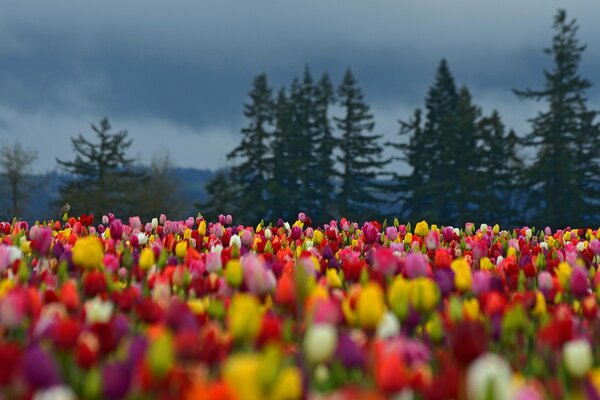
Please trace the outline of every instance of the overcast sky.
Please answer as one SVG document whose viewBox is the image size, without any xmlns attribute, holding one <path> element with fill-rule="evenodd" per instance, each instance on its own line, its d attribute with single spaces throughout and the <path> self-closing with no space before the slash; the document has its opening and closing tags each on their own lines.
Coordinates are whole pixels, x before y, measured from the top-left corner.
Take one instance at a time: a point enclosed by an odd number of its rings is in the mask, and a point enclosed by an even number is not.
<svg viewBox="0 0 600 400">
<path fill-rule="evenodd" d="M 55 157 L 72 159 L 69 137 L 79 134 L 91 135 L 89 125 L 107 115 L 115 129 L 127 129 L 134 140 L 132 155 L 147 163 L 155 152 L 168 150 L 177 165 L 213 169 L 227 165 L 225 154 L 238 143 L 243 122 L 242 107 L 254 76 L 264 71 L 275 88 L 288 84 L 293 77 L 300 76 L 306 63 L 316 76 L 328 71 L 337 84 L 344 70 L 351 66 L 376 117 L 376 131 L 393 140 L 398 133 L 397 119 L 407 119 L 415 107 L 421 107 L 439 60 L 445 56 L 458 83 L 467 85 L 486 114 L 496 107 L 507 125 L 523 135 L 528 129 L 527 121 L 541 105 L 517 101 L 510 88 L 539 87 L 543 82 L 542 69 L 550 66 L 550 58 L 541 51 L 550 43 L 552 19 L 558 8 L 566 8 L 569 16 L 577 18 L 580 25 L 579 38 L 588 45 L 582 64 L 582 74 L 600 86 L 600 6 L 597 1 L 504 0 L 500 1 L 468 0 L 336 0 L 153 1 L 149 0 L 107 1 L 2 1 L 0 8 L 0 140 L 19 139 L 40 153 L 33 170 L 38 172 L 56 169 Z M 590 105 L 600 109 L 600 89 L 596 85 L 589 93 Z"/>
</svg>

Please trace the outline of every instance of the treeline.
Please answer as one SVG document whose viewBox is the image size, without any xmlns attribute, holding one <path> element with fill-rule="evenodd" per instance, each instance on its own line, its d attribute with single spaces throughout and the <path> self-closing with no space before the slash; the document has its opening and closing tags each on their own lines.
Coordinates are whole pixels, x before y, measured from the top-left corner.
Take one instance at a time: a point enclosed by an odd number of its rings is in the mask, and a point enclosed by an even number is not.
<svg viewBox="0 0 600 400">
<path fill-rule="evenodd" d="M 265 73 L 255 77 L 244 111 L 247 122 L 242 130 L 242 141 L 227 156 L 231 167 L 218 171 L 206 187 L 210 200 L 197 206 L 199 212 L 214 219 L 218 214 L 233 214 L 239 223 L 254 224 L 260 221 L 293 220 L 300 211 L 306 212 L 316 224 L 343 217 L 358 221 L 376 218 L 397 217 L 414 222 L 423 219 L 446 225 L 460 226 L 469 221 L 501 224 L 505 226 L 529 225 L 558 227 L 598 225 L 600 214 L 600 126 L 597 110 L 588 110 L 586 92 L 593 84 L 578 72 L 584 48 L 576 37 L 578 25 L 560 9 L 554 19 L 554 34 L 550 46 L 544 50 L 552 59 L 551 68 L 544 70 L 545 85 L 539 89 L 514 90 L 517 99 L 537 101 L 544 105 L 542 110 L 530 119 L 531 131 L 520 135 L 506 128 L 498 111 L 485 114 L 472 97 L 468 88 L 457 84 L 446 61 L 441 61 L 425 97 L 425 107 L 400 120 L 398 140 L 387 143 L 376 129 L 374 118 L 353 73 L 348 69 L 339 83 L 334 84 L 326 73 L 315 80 L 308 66 L 301 77 L 274 92 Z M 168 154 L 155 158 L 149 167 L 141 166 L 125 155 L 132 143 L 125 130 L 114 132 L 106 118 L 93 126 L 94 140 L 81 135 L 71 138 L 75 159 L 57 160 L 57 164 L 68 177 L 61 187 L 55 209 L 68 209 L 76 215 L 87 213 L 99 217 L 111 211 L 120 216 L 138 215 L 147 220 L 163 212 L 175 218 L 182 210 L 180 183 L 171 175 L 172 165 Z M 28 167 L 36 157 L 36 153 L 16 143 L 12 147 L 4 142 L 0 148 L 0 165 L 10 216 L 19 216 L 31 188 L 26 179 Z M 397 165 L 405 162 L 407 173 L 399 173 Z"/>
<path fill-rule="evenodd" d="M 576 37 L 578 27 L 575 20 L 568 20 L 565 11 L 559 10 L 554 19 L 554 34 L 550 47 L 543 51 L 552 57 L 552 68 L 544 71 L 545 83 L 542 89 L 513 90 L 518 98 L 543 102 L 546 108 L 531 119 L 531 132 L 521 136 L 506 128 L 498 110 L 486 115 L 474 101 L 468 88 L 457 85 L 445 60 L 441 61 L 425 98 L 425 110 L 417 109 L 411 117 L 400 122 L 400 139 L 395 143 L 384 142 L 381 135 L 375 133 L 373 116 L 351 71 L 346 72 L 341 83 L 335 89 L 327 74 L 315 81 L 307 67 L 302 78 L 274 93 L 264 73 L 255 78 L 245 110 L 247 125 L 242 130 L 242 142 L 227 156 L 233 166 L 219 172 L 206 188 L 212 199 L 200 208 L 211 216 L 223 212 L 235 214 L 242 222 L 293 218 L 298 211 L 307 211 L 315 222 L 325 223 L 331 218 L 346 217 L 356 221 L 375 217 L 398 216 L 413 221 L 425 219 L 458 227 L 466 221 L 559 227 L 597 224 L 600 211 L 600 126 L 596 119 L 599 112 L 587 109 L 585 92 L 592 84 L 577 72 L 585 48 Z M 411 169 L 406 175 L 392 170 L 388 164 L 395 160 L 404 161 Z M 395 155 L 387 159 L 382 155 L 385 147 L 393 148 Z"/>
</svg>

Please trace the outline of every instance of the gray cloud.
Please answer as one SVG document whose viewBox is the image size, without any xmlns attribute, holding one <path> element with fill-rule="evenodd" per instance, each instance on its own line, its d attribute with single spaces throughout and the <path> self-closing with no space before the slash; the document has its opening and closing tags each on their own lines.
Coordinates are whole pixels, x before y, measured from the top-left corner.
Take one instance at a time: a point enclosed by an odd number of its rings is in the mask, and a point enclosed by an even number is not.
<svg viewBox="0 0 600 400">
<path fill-rule="evenodd" d="M 397 118 L 408 118 L 415 107 L 420 107 L 439 60 L 446 57 L 458 83 L 467 85 L 487 113 L 496 107 L 502 114 L 507 125 L 522 133 L 528 129 L 526 120 L 541 106 L 517 101 L 510 88 L 539 87 L 543 82 L 542 68 L 550 66 L 550 59 L 541 52 L 550 42 L 552 17 L 561 6 L 581 23 L 580 38 L 588 45 L 581 71 L 593 80 L 600 67 L 600 46 L 594 39 L 600 36 L 600 10 L 592 1 L 564 2 L 543 0 L 486 2 L 475 0 L 426 0 L 415 2 L 392 0 L 307 0 L 300 2 L 273 0 L 231 1 L 172 1 L 144 0 L 93 2 L 4 1 L 0 15 L 0 139 L 22 136 L 41 152 L 36 170 L 53 169 L 55 156 L 69 156 L 69 136 L 89 132 L 89 124 L 107 114 L 116 128 L 127 128 L 135 139 L 135 150 L 143 158 L 166 146 L 180 166 L 212 167 L 225 165 L 225 152 L 235 145 L 243 119 L 241 110 L 254 75 L 265 71 L 275 88 L 290 82 L 308 63 L 316 76 L 328 71 L 336 83 L 347 66 L 353 69 L 377 118 L 377 130 L 393 138 L 397 132 Z M 600 107 L 600 91 L 596 86 L 590 93 L 593 105 Z"/>
</svg>

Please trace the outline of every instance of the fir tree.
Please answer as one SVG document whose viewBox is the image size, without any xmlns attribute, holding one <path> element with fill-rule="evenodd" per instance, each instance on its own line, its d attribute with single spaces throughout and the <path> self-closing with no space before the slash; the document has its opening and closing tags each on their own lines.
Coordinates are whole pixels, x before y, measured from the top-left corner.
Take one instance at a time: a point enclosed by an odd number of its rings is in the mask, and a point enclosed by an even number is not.
<svg viewBox="0 0 600 400">
<path fill-rule="evenodd" d="M 594 122 L 598 112 L 587 110 L 585 92 L 593 85 L 579 74 L 578 69 L 585 46 L 580 45 L 576 35 L 578 28 L 575 20 L 568 21 L 565 10 L 559 10 L 554 20 L 555 33 L 551 46 L 543 51 L 553 57 L 553 69 L 544 71 L 546 81 L 543 89 L 535 90 L 514 90 L 519 99 L 530 99 L 547 102 L 548 108 L 531 119 L 532 130 L 524 139 L 524 143 L 537 150 L 537 155 L 533 164 L 527 170 L 526 181 L 529 191 L 528 208 L 535 213 L 529 217 L 536 223 L 561 228 L 570 225 L 579 226 L 595 221 L 599 214 L 598 209 L 600 169 L 597 148 L 600 141 L 600 127 Z"/>
<path fill-rule="evenodd" d="M 364 102 L 363 95 L 351 71 L 348 69 L 338 90 L 339 105 L 343 108 L 343 117 L 334 117 L 335 121 L 341 136 L 340 143 L 341 154 L 337 159 L 341 166 L 341 186 L 337 198 L 337 202 L 339 209 L 339 215 L 354 220 L 362 218 L 372 218 L 377 214 L 376 206 L 382 202 L 381 196 L 376 195 L 383 189 L 376 182 L 379 172 L 389 161 L 382 158 L 383 149 L 379 142 L 382 136 L 371 133 L 375 124 L 369 106 Z"/>
<path fill-rule="evenodd" d="M 92 124 L 91 127 L 96 135 L 98 143 L 91 142 L 80 134 L 71 140 L 76 158 L 72 161 L 57 160 L 58 165 L 69 175 L 67 182 L 59 189 L 60 200 L 58 204 L 69 203 L 71 207 L 71 211 L 77 214 L 88 213 L 100 216 L 109 212 L 113 212 L 119 215 L 126 215 L 135 212 L 137 193 L 141 190 L 146 178 L 145 174 L 133 167 L 133 159 L 127 158 L 126 151 L 132 144 L 132 140 L 128 138 L 128 133 L 124 130 L 114 133 L 110 132 L 111 128 L 108 118 L 103 118 L 98 126 Z"/>
<path fill-rule="evenodd" d="M 274 117 L 273 113 L 274 107 L 271 90 L 268 85 L 266 74 L 261 74 L 254 79 L 253 88 L 249 95 L 251 100 L 245 107 L 244 114 L 248 120 L 248 125 L 242 129 L 243 138 L 240 144 L 227 155 L 228 159 L 237 163 L 230 170 L 231 183 L 235 189 L 234 197 L 236 212 L 235 218 L 244 223 L 253 224 L 265 217 L 268 211 L 267 199 L 269 187 L 270 170 L 269 159 L 269 142 L 271 134 L 271 129 Z"/>
</svg>

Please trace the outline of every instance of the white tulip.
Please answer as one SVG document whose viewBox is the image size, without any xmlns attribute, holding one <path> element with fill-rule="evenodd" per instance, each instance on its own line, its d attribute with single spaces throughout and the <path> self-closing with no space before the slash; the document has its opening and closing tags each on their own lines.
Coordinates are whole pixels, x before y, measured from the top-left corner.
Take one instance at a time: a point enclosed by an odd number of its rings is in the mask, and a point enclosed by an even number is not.
<svg viewBox="0 0 600 400">
<path fill-rule="evenodd" d="M 75 400 L 76 396 L 72 389 L 67 386 L 54 386 L 49 388 L 36 391 L 33 397 L 33 400 Z"/>
<path fill-rule="evenodd" d="M 591 369 L 593 361 L 592 356 L 592 350 L 589 342 L 584 339 L 580 339 L 576 340 L 572 340 L 564 344 L 563 349 L 563 358 L 567 370 L 573 377 L 582 378 Z"/>
<path fill-rule="evenodd" d="M 229 247 L 233 247 L 233 245 L 236 245 L 237 248 L 240 249 L 242 244 L 240 236 L 236 235 L 232 235 L 230 239 L 229 246 Z"/>
<path fill-rule="evenodd" d="M 94 299 L 86 301 L 84 306 L 86 313 L 86 320 L 88 324 L 99 323 L 105 323 L 109 321 L 111 317 L 114 306 L 112 302 L 108 301 L 102 301 L 99 297 L 95 297 Z"/>
<path fill-rule="evenodd" d="M 467 373 L 467 394 L 469 400 L 483 400 L 487 399 L 502 400 L 507 400 L 511 398 L 511 379 L 512 375 L 510 367 L 507 361 L 499 355 L 487 353 L 489 354 L 484 354 L 479 357 L 469 365 Z"/>
<path fill-rule="evenodd" d="M 387 311 L 381 319 L 377 327 L 376 333 L 378 338 L 385 339 L 398 336 L 400 332 L 400 324 L 395 314 L 389 311 Z"/>
<path fill-rule="evenodd" d="M 335 326 L 331 324 L 320 323 L 311 325 L 306 331 L 304 339 L 304 351 L 307 361 L 312 364 L 319 364 L 329 361 L 336 349 L 337 343 L 337 332 Z"/>
</svg>

